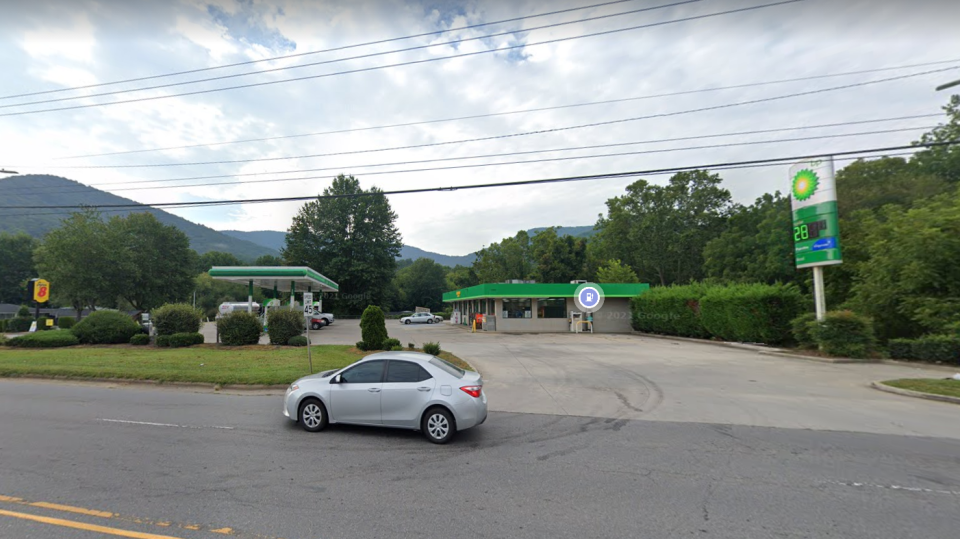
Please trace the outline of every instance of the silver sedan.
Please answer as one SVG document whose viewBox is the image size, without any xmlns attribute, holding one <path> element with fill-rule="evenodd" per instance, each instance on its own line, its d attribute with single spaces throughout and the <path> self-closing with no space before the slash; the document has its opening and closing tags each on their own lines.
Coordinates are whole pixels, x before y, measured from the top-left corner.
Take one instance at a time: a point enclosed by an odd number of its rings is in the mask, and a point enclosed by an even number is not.
<svg viewBox="0 0 960 539">
<path fill-rule="evenodd" d="M 324 429 L 328 423 L 340 423 L 401 428 L 421 431 L 430 442 L 441 444 L 450 441 L 455 433 L 483 423 L 487 416 L 487 402 L 482 379 L 478 373 L 461 369 L 437 357 L 417 352 L 384 352 L 371 355 L 345 368 L 306 376 L 294 382 L 285 392 L 283 414 L 298 423 L 307 431 L 314 432 Z"/>
<path fill-rule="evenodd" d="M 402 317 L 399 321 L 404 324 L 419 323 L 426 323 L 430 324 L 443 322 L 443 318 L 440 316 L 422 312 L 420 313 L 416 313 L 410 316 Z"/>
</svg>

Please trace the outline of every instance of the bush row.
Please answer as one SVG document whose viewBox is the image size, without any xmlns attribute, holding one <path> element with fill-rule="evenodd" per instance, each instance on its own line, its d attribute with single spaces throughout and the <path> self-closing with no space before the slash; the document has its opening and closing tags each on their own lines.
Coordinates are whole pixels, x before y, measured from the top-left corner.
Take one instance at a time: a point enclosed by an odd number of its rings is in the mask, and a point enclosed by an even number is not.
<svg viewBox="0 0 960 539">
<path fill-rule="evenodd" d="M 174 348 L 187 347 L 204 343 L 204 336 L 199 333 L 176 333 L 171 335 L 158 335 L 156 338 L 156 345 L 159 347 L 170 347 Z"/>
<path fill-rule="evenodd" d="M 889 342 L 889 351 L 891 359 L 926 361 L 939 362 L 960 365 L 960 337 L 951 335 L 930 335 L 915 339 L 894 339 Z"/>
<path fill-rule="evenodd" d="M 56 331 L 49 331 L 30 333 L 7 340 L 6 345 L 14 347 L 31 348 L 49 348 L 71 346 L 80 344 L 79 340 L 71 331 L 60 330 Z"/>
<path fill-rule="evenodd" d="M 632 299 L 632 321 L 634 329 L 645 332 L 697 338 L 714 337 L 732 341 L 780 344 L 792 342 L 791 321 L 800 314 L 804 301 L 798 289 L 792 285 L 765 285 L 761 284 L 718 286 L 693 284 L 689 285 L 654 288 Z"/>
</svg>

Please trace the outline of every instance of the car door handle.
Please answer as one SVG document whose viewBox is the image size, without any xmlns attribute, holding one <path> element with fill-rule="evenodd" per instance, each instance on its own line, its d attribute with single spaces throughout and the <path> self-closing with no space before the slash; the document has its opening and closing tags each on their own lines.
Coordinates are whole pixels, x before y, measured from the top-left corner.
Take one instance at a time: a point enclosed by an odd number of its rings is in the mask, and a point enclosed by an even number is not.
<svg viewBox="0 0 960 539">
<path fill-rule="evenodd" d="M 379 392 L 382 390 L 379 388 L 368 388 L 368 391 L 374 393 Z"/>
<path fill-rule="evenodd" d="M 423 392 L 429 391 L 432 389 L 429 387 L 418 387 L 417 390 Z"/>
</svg>

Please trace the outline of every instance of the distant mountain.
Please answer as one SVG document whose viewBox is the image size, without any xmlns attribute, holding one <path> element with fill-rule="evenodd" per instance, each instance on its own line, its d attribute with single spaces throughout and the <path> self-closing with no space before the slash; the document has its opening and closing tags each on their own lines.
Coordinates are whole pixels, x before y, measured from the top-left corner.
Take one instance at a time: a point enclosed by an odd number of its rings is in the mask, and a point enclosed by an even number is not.
<svg viewBox="0 0 960 539">
<path fill-rule="evenodd" d="M 459 256 L 450 256 L 423 250 L 409 245 L 403 245 L 398 259 L 411 259 L 426 258 L 431 259 L 442 265 L 453 267 L 458 264 L 470 266 L 475 258 L 474 254 Z M 285 244 L 286 232 L 266 230 L 258 231 L 247 231 L 224 230 L 222 233 L 235 238 L 252 242 L 279 251 Z"/>
<path fill-rule="evenodd" d="M 131 204 L 136 202 L 60 177 L 48 175 L 22 175 L 0 179 L 0 232 L 16 232 L 21 231 L 38 238 L 60 226 L 61 219 L 68 217 L 69 211 L 51 210 L 3 210 L 3 206 L 34 206 Z M 278 255 L 276 249 L 236 238 L 157 209 L 132 209 L 105 213 L 106 217 L 146 211 L 156 216 L 160 222 L 177 227 L 189 237 L 192 248 L 201 254 L 210 251 L 230 252 L 242 260 L 251 262 L 261 255 Z"/>
<path fill-rule="evenodd" d="M 587 225 L 585 226 L 559 226 L 557 232 L 559 236 L 569 235 L 576 237 L 582 237 L 586 238 L 591 236 L 595 233 L 593 225 Z M 545 230 L 548 227 L 540 227 L 527 230 L 527 233 L 531 236 L 538 232 Z"/>
</svg>

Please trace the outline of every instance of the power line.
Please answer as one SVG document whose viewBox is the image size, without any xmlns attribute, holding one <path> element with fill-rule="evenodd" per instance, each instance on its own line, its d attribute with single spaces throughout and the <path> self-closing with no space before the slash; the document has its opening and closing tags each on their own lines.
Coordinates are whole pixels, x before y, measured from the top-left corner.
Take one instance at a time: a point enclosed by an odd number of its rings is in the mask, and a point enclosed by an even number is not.
<svg viewBox="0 0 960 539">
<path fill-rule="evenodd" d="M 784 162 L 777 161 L 754 164 L 734 165 L 723 165 L 711 167 L 707 170 L 714 171 L 736 170 L 759 168 L 767 168 L 777 166 L 782 166 Z M 36 216 L 45 215 L 69 215 L 77 210 L 60 210 L 51 212 L 35 212 L 19 214 L 0 214 L 0 217 Z M 849 153 L 845 156 L 837 156 L 841 154 L 834 153 L 835 161 L 856 161 L 872 155 L 866 155 L 877 152 L 864 151 L 860 152 Z M 677 169 L 664 169 L 654 172 L 644 173 L 643 176 L 652 176 L 671 175 L 679 172 L 702 169 L 705 167 L 686 167 Z M 907 151 L 903 152 L 884 153 L 881 158 L 914 155 L 917 151 Z M 96 209 L 101 213 L 109 213 L 132 212 L 132 209 L 108 209 L 104 210 Z M 186 204 L 177 208 L 184 208 L 201 207 L 208 204 L 199 202 L 192 205 Z M 163 210 L 149 207 L 145 211 L 163 212 Z M 98 208 L 95 206 L 85 206 L 81 209 L 88 208 Z M 823 153 L 813 157 L 819 157 L 829 154 Z M 444 190 L 455 190 L 458 188 L 448 188 Z M 953 143 L 960 143 L 959 139 Z M 914 146 L 914 150 L 921 149 Z M 388 195 L 397 193 L 384 193 Z"/>
<path fill-rule="evenodd" d="M 635 1 L 636 0 L 617 0 L 613 1 L 513 18 L 417 34 L 360 43 L 314 51 L 277 56 L 269 58 L 247 61 L 149 76 L 50 90 L 4 96 L 0 96 L 0 100 L 73 91 L 155 79 L 197 73 L 293 58 L 339 51 L 406 40 L 438 35 L 459 31 L 537 18 Z"/>
<path fill-rule="evenodd" d="M 421 64 L 450 59 L 467 57 L 506 51 L 535 46 L 569 41 L 583 38 L 607 35 L 689 21 L 761 9 L 800 2 L 805 0 L 783 0 L 778 2 L 708 14 L 623 28 L 548 40 L 532 43 L 502 46 L 498 48 L 409 61 L 336 72 L 254 83 L 163 95 L 115 101 L 106 103 L 99 103 L 25 111 L 12 112 L 0 114 L 0 117 L 4 117 L 89 108 L 164 99 L 270 85 L 380 70 L 390 68 Z"/>
<path fill-rule="evenodd" d="M 268 141 L 357 132 L 467 120 L 536 112 L 627 102 L 727 90 L 796 82 L 905 69 L 960 62 L 960 58 L 932 62 L 844 72 L 742 84 L 648 95 L 525 109 L 410 122 L 297 134 L 216 142 L 154 148 L 59 157 L 54 159 L 73 159 L 99 157 L 197 148 Z"/>
<path fill-rule="evenodd" d="M 352 194 L 336 195 L 318 195 L 266 198 L 183 202 L 83 205 L 24 205 L 0 206 L 0 209 L 81 209 L 93 207 L 104 208 L 146 208 L 198 206 L 216 206 L 281 202 L 291 202 L 326 199 L 354 198 L 371 196 L 409 194 L 433 192 L 444 192 L 529 185 L 536 185 L 623 178 L 670 172 L 678 172 L 702 169 L 708 170 L 724 167 L 759 164 L 786 163 L 830 156 L 843 156 L 878 153 L 902 150 L 939 147 L 960 144 L 960 140 L 947 141 L 856 150 L 840 152 L 824 152 L 813 154 L 742 161 L 624 172 L 505 182 L 496 182 L 445 187 L 416 188 L 387 191 L 375 191 Z"/>
<path fill-rule="evenodd" d="M 905 75 L 795 93 L 672 112 L 597 122 L 509 134 L 394 147 L 312 154 L 293 156 L 180 163 L 117 165 L 34 166 L 26 165 L 8 165 L 24 168 L 42 168 L 50 170 L 75 169 L 115 169 L 173 167 L 207 165 L 234 164 L 256 162 L 266 162 L 359 154 L 433 147 L 512 138 L 618 124 L 650 119 L 670 117 L 742 106 L 818 94 L 922 76 L 949 70 L 960 69 L 959 66 L 927 71 Z"/>
<path fill-rule="evenodd" d="M 433 43 L 392 50 L 295 65 L 278 67 L 248 72 L 217 76 L 208 78 L 174 82 L 150 86 L 97 93 L 86 95 L 48 99 L 10 104 L 0 105 L 0 109 L 69 101 L 124 94 L 136 92 L 168 88 L 277 72 L 371 58 L 475 41 L 515 34 L 519 32 L 528 32 L 634 14 L 703 1 L 704 0 L 683 0 L 675 3 L 580 19 L 572 21 L 554 23 L 520 30 L 513 30 L 437 43 Z"/>
<path fill-rule="evenodd" d="M 527 160 L 471 164 L 402 170 L 380 171 L 359 171 L 354 174 L 367 176 L 376 175 L 386 175 L 421 172 L 541 163 L 654 154 L 766 144 L 770 144 L 885 134 L 932 128 L 936 126 L 916 126 L 910 127 L 862 132 L 834 134 L 817 136 L 708 145 L 653 150 L 570 156 Z M 504 157 L 542 153 L 616 147 L 721 137 L 737 136 L 850 125 L 890 120 L 868 120 L 843 124 L 826 124 L 818 126 L 806 126 L 682 137 L 667 139 L 638 141 L 553 149 L 512 152 L 501 154 L 431 159 L 429 160 L 333 167 L 293 172 L 314 172 L 451 161 L 495 157 Z M 182 185 L 142 186 L 121 188 L 107 191 L 113 193 L 128 191 L 193 188 L 215 186 L 244 185 L 325 179 L 327 176 L 307 176 L 309 177 L 276 178 L 261 180 L 226 182 L 212 182 Z M 47 190 L 42 188 L 12 188 L 4 192 L 42 192 Z M 86 192 L 86 187 L 75 189 L 58 189 L 57 193 L 72 192 Z M 136 183 L 151 183 L 169 180 L 155 180 Z M 114 182 L 125 185 L 130 182 Z M 940 116 L 937 114 L 920 116 Z"/>
</svg>

